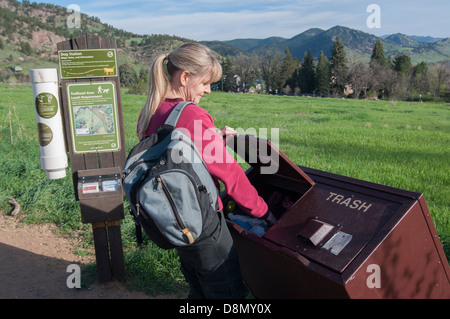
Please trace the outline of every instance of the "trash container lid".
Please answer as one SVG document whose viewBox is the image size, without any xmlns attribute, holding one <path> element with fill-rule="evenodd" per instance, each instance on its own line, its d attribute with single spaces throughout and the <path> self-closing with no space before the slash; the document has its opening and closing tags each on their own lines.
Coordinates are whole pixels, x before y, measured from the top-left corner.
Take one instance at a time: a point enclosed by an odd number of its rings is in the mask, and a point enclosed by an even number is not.
<svg viewBox="0 0 450 319">
<path fill-rule="evenodd" d="M 272 144 L 270 140 L 264 139 L 251 135 L 237 135 L 227 140 L 227 145 L 250 165 L 253 169 L 257 169 L 262 175 L 267 174 L 272 174 L 281 175 L 288 178 L 293 179 L 304 184 L 308 187 L 312 187 L 315 183 L 303 170 L 294 163 L 273 144 Z"/>
<path fill-rule="evenodd" d="M 306 194 L 287 212 L 280 219 L 276 224 L 265 233 L 264 238 L 298 253 L 305 257 L 341 274 L 361 252 L 365 251 L 365 255 L 370 254 L 372 249 L 380 244 L 388 234 L 403 217 L 417 200 L 412 193 L 406 194 L 380 185 L 364 183 L 357 180 L 349 181 L 343 177 L 327 178 L 311 175 L 316 182 L 315 186 Z M 366 250 L 365 247 L 372 243 L 370 249 Z"/>
</svg>

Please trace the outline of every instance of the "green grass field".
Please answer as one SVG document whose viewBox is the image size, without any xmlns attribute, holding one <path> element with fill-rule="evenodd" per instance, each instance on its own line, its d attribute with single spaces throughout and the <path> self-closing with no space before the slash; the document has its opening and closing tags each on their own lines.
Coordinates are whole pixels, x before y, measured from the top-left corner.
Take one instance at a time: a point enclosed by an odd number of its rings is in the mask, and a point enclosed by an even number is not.
<svg viewBox="0 0 450 319">
<path fill-rule="evenodd" d="M 450 185 L 449 181 L 450 155 L 450 106 L 446 104 L 336 99 L 220 93 L 213 92 L 210 96 L 204 96 L 200 104 L 212 115 L 218 128 L 226 125 L 247 131 L 252 128 L 258 133 L 265 129 L 270 133 L 272 129 L 279 129 L 279 148 L 296 164 L 411 191 L 423 192 L 448 259 L 450 255 Z M 83 245 L 92 245 L 91 226 L 81 224 L 79 205 L 74 199 L 71 179 L 47 180 L 41 168 L 37 130 L 31 86 L 0 85 L 0 211 L 5 213 L 12 209 L 7 201 L 11 196 L 20 203 L 26 223 L 56 223 L 64 233 L 84 237 L 83 244 L 73 249 L 83 253 Z M 175 251 L 161 251 L 148 242 L 143 248 L 136 248 L 132 218 L 126 214 L 122 229 L 128 279 L 138 287 L 152 293 L 185 292 L 187 288 L 179 269 Z M 126 94 L 123 90 L 122 97 L 127 152 L 137 143 L 135 131 L 136 121 L 146 97 Z"/>
</svg>

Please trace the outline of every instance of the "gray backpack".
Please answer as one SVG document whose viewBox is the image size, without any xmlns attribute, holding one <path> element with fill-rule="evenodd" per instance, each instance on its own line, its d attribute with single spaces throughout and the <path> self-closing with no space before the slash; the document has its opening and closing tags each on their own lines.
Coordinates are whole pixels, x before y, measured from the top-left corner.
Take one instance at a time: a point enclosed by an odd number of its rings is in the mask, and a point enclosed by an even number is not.
<svg viewBox="0 0 450 319">
<path fill-rule="evenodd" d="M 190 245 L 198 239 L 202 232 L 211 222 L 214 215 L 218 209 L 218 190 L 202 159 L 201 155 L 192 140 L 183 131 L 175 127 L 181 113 L 186 106 L 194 103 L 188 102 L 180 102 L 173 110 L 163 126 L 155 133 L 142 139 L 130 152 L 125 163 L 122 181 L 124 190 L 130 204 L 132 214 L 136 224 L 138 242 L 142 243 L 141 226 L 150 239 L 161 248 L 168 249 Z"/>
</svg>

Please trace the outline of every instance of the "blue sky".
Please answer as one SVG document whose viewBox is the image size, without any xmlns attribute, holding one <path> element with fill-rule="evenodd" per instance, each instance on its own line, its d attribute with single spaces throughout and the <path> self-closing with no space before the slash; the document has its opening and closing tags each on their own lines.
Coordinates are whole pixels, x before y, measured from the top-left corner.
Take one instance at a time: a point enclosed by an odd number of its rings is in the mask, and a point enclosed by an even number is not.
<svg viewBox="0 0 450 319">
<path fill-rule="evenodd" d="M 240 38 L 264 38 L 275 36 L 290 38 L 312 27 L 327 29 L 336 25 L 346 26 L 379 36 L 387 34 L 400 33 L 411 35 L 442 37 L 450 37 L 450 4 L 449 0 L 408 1 L 402 0 L 279 0 L 251 0 L 137 0 L 133 1 L 113 0 L 70 0 L 66 1 L 40 0 L 36 2 L 45 2 L 67 7 L 71 4 L 77 4 L 83 13 L 94 16 L 115 27 L 140 34 L 164 34 L 175 35 L 195 40 L 228 40 Z M 380 28 L 368 28 L 367 19 L 373 12 L 367 12 L 367 8 L 371 3 L 380 7 Z"/>
</svg>

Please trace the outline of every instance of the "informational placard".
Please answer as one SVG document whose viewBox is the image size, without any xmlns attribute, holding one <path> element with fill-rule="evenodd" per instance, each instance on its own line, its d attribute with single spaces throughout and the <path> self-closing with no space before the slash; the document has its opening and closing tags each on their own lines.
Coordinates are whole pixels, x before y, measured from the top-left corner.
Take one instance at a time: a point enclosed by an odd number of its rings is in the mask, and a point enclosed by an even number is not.
<svg viewBox="0 0 450 319">
<path fill-rule="evenodd" d="M 74 153 L 90 153 L 120 150 L 120 129 L 118 123 L 118 110 L 116 98 L 116 91 L 115 82 L 100 82 L 68 83 L 67 88 L 73 148 Z"/>
<path fill-rule="evenodd" d="M 89 50 L 66 50 L 58 51 L 59 59 L 59 67 L 61 79 L 82 78 L 104 77 L 117 76 L 118 74 L 117 66 L 116 49 L 91 49 Z"/>
<path fill-rule="evenodd" d="M 57 113 L 58 109 L 58 101 L 56 97 L 52 94 L 47 92 L 43 92 L 43 93 L 38 94 L 35 99 L 35 103 L 36 111 L 40 117 L 47 119 L 54 117 Z"/>
</svg>

